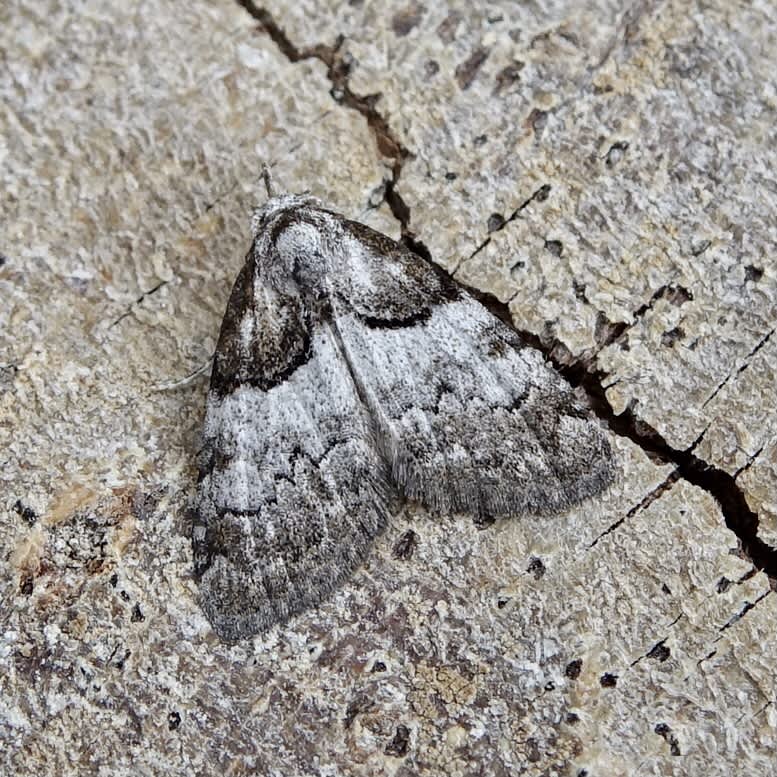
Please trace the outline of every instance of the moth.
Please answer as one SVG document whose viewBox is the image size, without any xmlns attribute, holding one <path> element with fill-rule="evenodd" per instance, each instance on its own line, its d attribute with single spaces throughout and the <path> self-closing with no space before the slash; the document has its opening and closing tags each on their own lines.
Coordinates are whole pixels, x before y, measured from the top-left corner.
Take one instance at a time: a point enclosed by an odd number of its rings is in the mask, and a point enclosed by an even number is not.
<svg viewBox="0 0 777 777">
<path fill-rule="evenodd" d="M 606 435 L 568 383 L 531 347 L 441 270 L 388 237 L 332 211 L 310 195 L 273 195 L 267 173 L 268 200 L 252 217 L 253 242 L 231 293 L 216 349 L 206 410 L 193 529 L 194 562 L 204 611 L 219 636 L 229 642 L 257 634 L 322 601 L 356 569 L 403 500 L 415 500 L 436 514 L 466 513 L 481 521 L 519 514 L 560 511 L 600 492 L 613 478 L 612 453 Z"/>
</svg>

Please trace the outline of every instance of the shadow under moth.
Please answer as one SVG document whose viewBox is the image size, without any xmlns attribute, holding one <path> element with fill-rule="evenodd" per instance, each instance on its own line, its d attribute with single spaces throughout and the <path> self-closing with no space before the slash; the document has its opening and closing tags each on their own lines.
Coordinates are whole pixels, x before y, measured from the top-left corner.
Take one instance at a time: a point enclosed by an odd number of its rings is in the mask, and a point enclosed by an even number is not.
<svg viewBox="0 0 777 777">
<path fill-rule="evenodd" d="M 439 513 L 467 513 L 482 521 L 516 514 L 560 511 L 601 491 L 613 478 L 612 453 L 604 432 L 570 386 L 543 357 L 438 268 L 382 234 L 327 209 L 315 198 L 303 195 L 273 196 L 267 174 L 268 200 L 253 216 L 253 242 L 231 293 L 217 345 L 207 403 L 193 531 L 194 562 L 205 613 L 221 639 L 236 640 L 252 636 L 325 599 L 361 562 L 405 497 Z"/>
</svg>

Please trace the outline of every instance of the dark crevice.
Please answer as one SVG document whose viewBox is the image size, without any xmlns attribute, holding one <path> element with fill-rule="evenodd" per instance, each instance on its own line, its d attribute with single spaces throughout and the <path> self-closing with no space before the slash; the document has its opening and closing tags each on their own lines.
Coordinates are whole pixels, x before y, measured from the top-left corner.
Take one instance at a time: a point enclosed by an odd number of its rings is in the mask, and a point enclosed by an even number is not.
<svg viewBox="0 0 777 777">
<path fill-rule="evenodd" d="M 310 51 L 298 49 L 289 39 L 267 10 L 258 6 L 250 0 L 237 0 L 238 4 L 252 17 L 259 23 L 268 35 L 278 47 L 282 54 L 291 62 L 296 62 L 317 55 Z"/>
<path fill-rule="evenodd" d="M 759 517 L 748 505 L 744 494 L 733 475 L 718 467 L 709 464 L 693 453 L 695 443 L 685 449 L 673 448 L 656 429 L 639 418 L 631 405 L 618 415 L 613 409 L 602 386 L 609 374 L 597 368 L 588 360 L 574 358 L 567 348 L 553 338 L 540 337 L 530 332 L 516 330 L 528 345 L 541 351 L 553 365 L 573 386 L 582 388 L 588 396 L 593 411 L 615 435 L 631 440 L 656 462 L 675 465 L 678 477 L 703 490 L 713 497 L 719 506 L 727 526 L 739 539 L 742 556 L 769 576 L 772 588 L 777 591 L 777 550 L 766 543 L 758 535 Z M 508 306 L 491 295 L 469 288 L 470 292 L 495 315 L 515 329 Z"/>
<path fill-rule="evenodd" d="M 465 259 L 470 260 L 486 247 L 490 243 L 492 239 L 491 235 L 504 229 L 519 217 L 522 212 L 532 203 L 536 201 L 543 202 L 547 200 L 550 194 L 551 188 L 551 184 L 543 184 L 515 209 L 509 217 L 501 220 L 499 224 L 493 223 L 491 228 L 489 228 L 489 236 Z M 498 216 L 500 214 L 493 214 Z"/>
<path fill-rule="evenodd" d="M 771 592 L 765 592 L 752 602 L 746 601 L 741 610 L 733 616 L 730 620 L 720 627 L 719 631 L 723 632 L 739 621 L 762 600 Z"/>
<path fill-rule="evenodd" d="M 702 410 L 706 408 L 718 395 L 723 388 L 727 385 L 732 376 L 730 373 L 724 380 L 720 382 L 707 399 L 703 403 L 701 406 Z"/>
<path fill-rule="evenodd" d="M 697 661 L 697 668 L 704 662 L 709 660 L 714 657 L 717 653 L 717 649 L 714 649 L 706 655 Z"/>
<path fill-rule="evenodd" d="M 600 312 L 597 319 L 597 353 L 614 344 L 626 342 L 630 330 L 635 327 L 646 314 L 651 311 L 659 300 L 666 299 L 674 305 L 679 306 L 693 299 L 693 293 L 681 286 L 672 284 L 665 284 L 660 287 L 651 295 L 650 299 L 634 311 L 632 321 L 628 323 L 624 322 L 611 322 Z"/>
<path fill-rule="evenodd" d="M 671 655 L 671 649 L 665 645 L 667 639 L 666 637 L 654 644 L 649 651 L 640 656 L 629 664 L 629 668 L 632 668 L 645 659 L 652 659 L 658 662 L 662 663 L 667 660 Z"/>
<path fill-rule="evenodd" d="M 340 35 L 333 45 L 320 44 L 302 49 L 295 46 L 268 11 L 249 0 L 237 0 L 238 4 L 243 8 L 257 21 L 287 59 L 293 63 L 308 59 L 319 59 L 327 68 L 327 76 L 332 84 L 331 95 L 336 102 L 361 114 L 365 119 L 374 136 L 378 149 L 383 156 L 391 161 L 391 178 L 386 184 L 385 199 L 395 217 L 401 224 L 403 237 L 408 234 L 409 210 L 396 190 L 402 166 L 409 153 L 394 135 L 387 121 L 375 108 L 381 94 L 361 96 L 351 90 L 348 82 L 351 66 L 351 60 L 342 50 L 345 39 Z"/>
<path fill-rule="evenodd" d="M 742 363 L 736 370 L 732 370 L 726 377 L 714 390 L 702 405 L 702 409 L 706 408 L 718 395 L 729 382 L 748 368 L 753 358 L 768 342 L 776 330 L 774 328 L 767 333 L 745 357 Z"/>
<path fill-rule="evenodd" d="M 320 60 L 327 68 L 327 76 L 332 84 L 331 96 L 340 104 L 361 114 L 365 119 L 374 136 L 378 149 L 383 156 L 391 161 L 391 178 L 385 183 L 384 196 L 385 202 L 400 225 L 402 241 L 410 250 L 431 262 L 431 254 L 410 228 L 410 210 L 397 189 L 403 165 L 410 153 L 394 135 L 387 121 L 375 108 L 381 95 L 377 94 L 363 96 L 357 95 L 351 90 L 348 81 L 352 64 L 342 50 L 344 38 L 340 37 L 330 46 L 320 44 L 306 49 L 296 47 L 268 11 L 249 0 L 237 0 L 238 4 L 257 21 L 287 59 L 293 63 L 312 58 Z"/>
<path fill-rule="evenodd" d="M 628 519 L 637 513 L 645 509 L 655 501 L 674 485 L 674 484 L 681 477 L 677 469 L 670 473 L 666 479 L 644 497 L 638 504 L 633 507 L 621 518 L 614 523 L 594 539 L 589 545 L 589 549 L 597 545 L 600 540 L 614 531 Z"/>
<path fill-rule="evenodd" d="M 143 293 L 136 298 L 121 315 L 110 324 L 109 329 L 113 328 L 130 315 L 134 307 L 142 303 L 144 299 L 154 294 L 163 287 L 169 283 L 169 281 L 161 281 L 149 290 Z"/>
<path fill-rule="evenodd" d="M 768 343 L 775 331 L 773 327 L 756 345 L 745 358 L 736 373 L 739 374 L 746 370 L 752 362 L 754 356 Z"/>
<path fill-rule="evenodd" d="M 754 453 L 749 457 L 746 463 L 736 470 L 733 477 L 736 479 L 743 473 L 749 470 L 756 461 L 760 456 L 766 446 L 764 444 Z"/>
<path fill-rule="evenodd" d="M 586 392 L 595 413 L 614 434 L 629 439 L 657 462 L 673 464 L 679 477 L 709 493 L 719 505 L 727 526 L 739 539 L 742 554 L 769 576 L 773 588 L 777 588 L 777 551 L 758 537 L 759 517 L 749 506 L 736 478 L 722 469 L 709 464 L 693 453 L 693 446 L 685 450 L 673 448 L 657 430 L 639 418 L 631 407 L 616 415 L 602 387 L 609 374 L 595 367 L 590 359 L 577 358 L 561 343 L 553 337 L 517 330 L 527 344 L 539 350 L 570 383 Z M 397 190 L 403 164 L 410 153 L 394 135 L 386 120 L 375 108 L 380 95 L 359 96 L 352 92 L 348 83 L 351 63 L 342 51 L 343 37 L 339 38 L 332 46 L 318 45 L 305 49 L 297 48 L 268 12 L 250 0 L 237 0 L 238 4 L 256 19 L 286 58 L 293 62 L 315 57 L 326 65 L 334 99 L 341 104 L 362 114 L 374 134 L 379 151 L 392 162 L 392 177 L 386 184 L 384 199 L 400 224 L 404 245 L 427 261 L 433 261 L 430 252 L 410 229 L 411 216 L 410 209 Z M 470 292 L 490 310 L 512 328 L 516 329 L 507 305 L 492 296 L 470 288 Z M 680 294 L 679 305 L 684 301 L 681 295 L 691 296 L 686 290 L 669 285 L 659 289 L 635 316 L 640 317 L 662 297 Z M 551 186 L 547 184 L 538 189 L 505 220 L 500 229 L 516 219 L 530 203 L 547 199 Z M 624 334 L 627 326 L 609 332 L 609 340 L 614 341 Z M 489 243 L 489 238 L 474 251 L 479 251 Z"/>
</svg>

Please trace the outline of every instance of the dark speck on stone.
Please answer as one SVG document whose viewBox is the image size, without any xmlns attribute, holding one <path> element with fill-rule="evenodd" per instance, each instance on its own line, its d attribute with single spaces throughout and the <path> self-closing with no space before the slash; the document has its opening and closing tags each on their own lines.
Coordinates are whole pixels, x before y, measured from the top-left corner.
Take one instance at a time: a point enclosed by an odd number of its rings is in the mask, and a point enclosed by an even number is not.
<svg viewBox="0 0 777 777">
<path fill-rule="evenodd" d="M 526 740 L 526 756 L 529 762 L 534 763 L 538 763 L 542 758 L 542 753 L 535 738 L 530 738 Z"/>
<path fill-rule="evenodd" d="M 528 118 L 528 123 L 536 134 L 540 135 L 546 126 L 548 119 L 548 113 L 538 108 L 533 108 Z"/>
<path fill-rule="evenodd" d="M 600 679 L 600 683 L 601 687 L 606 688 L 612 688 L 616 687 L 618 678 L 617 675 L 610 673 L 604 673 Z"/>
<path fill-rule="evenodd" d="M 385 754 L 397 757 L 402 757 L 407 754 L 409 745 L 410 732 L 407 726 L 401 724 L 397 727 L 393 740 L 389 742 L 384 750 Z"/>
<path fill-rule="evenodd" d="M 664 347 L 673 348 L 676 342 L 684 337 L 684 330 L 680 327 L 676 327 L 663 333 L 661 338 L 661 342 Z"/>
<path fill-rule="evenodd" d="M 347 706 L 343 722 L 346 729 L 350 728 L 356 716 L 370 709 L 374 703 L 373 699 L 363 694 L 358 694 Z"/>
<path fill-rule="evenodd" d="M 647 657 L 662 662 L 666 661 L 671 656 L 671 650 L 661 642 L 653 647 L 647 654 Z"/>
<path fill-rule="evenodd" d="M 424 70 L 427 78 L 431 78 L 439 72 L 440 68 L 439 64 L 435 60 L 427 60 L 424 66 Z"/>
<path fill-rule="evenodd" d="M 395 558 L 405 560 L 411 558 L 417 545 L 418 540 L 418 536 L 411 528 L 402 534 L 396 542 L 393 547 L 392 553 Z"/>
<path fill-rule="evenodd" d="M 545 248 L 553 255 L 557 257 L 561 257 L 563 250 L 563 245 L 561 241 L 555 240 L 545 240 Z"/>
<path fill-rule="evenodd" d="M 22 519 L 26 523 L 30 526 L 34 525 L 38 517 L 35 511 L 31 508 L 23 504 L 21 500 L 16 500 L 14 506 L 14 510 Z"/>
<path fill-rule="evenodd" d="M 586 285 L 575 280 L 573 280 L 573 288 L 576 299 L 582 301 L 587 302 L 586 293 Z"/>
<path fill-rule="evenodd" d="M 495 91 L 498 93 L 520 80 L 520 74 L 524 66 L 523 62 L 516 61 L 503 68 L 496 76 L 496 87 Z"/>
<path fill-rule="evenodd" d="M 543 202 L 547 200 L 550 194 L 552 188 L 550 184 L 545 184 L 539 188 L 532 198 L 539 202 Z"/>
<path fill-rule="evenodd" d="M 546 569 L 541 559 L 537 557 L 532 557 L 527 568 L 527 572 L 532 573 L 536 581 L 542 578 L 546 571 Z"/>
<path fill-rule="evenodd" d="M 680 306 L 689 301 L 694 299 L 692 292 L 684 287 L 679 285 L 675 285 L 668 288 L 664 295 L 668 302 L 675 305 Z"/>
<path fill-rule="evenodd" d="M 745 269 L 745 278 L 746 282 L 758 283 L 762 278 L 764 273 L 763 269 L 757 267 L 753 265 L 748 265 Z"/>
<path fill-rule="evenodd" d="M 481 47 L 479 47 L 463 62 L 456 67 L 455 73 L 455 77 L 460 89 L 465 90 L 469 88 L 473 82 L 480 68 L 486 60 L 489 54 L 489 50 Z"/>
<path fill-rule="evenodd" d="M 678 739 L 673 733 L 671 727 L 664 723 L 658 723 L 653 731 L 664 739 L 670 747 L 670 752 L 672 756 L 677 756 L 681 755 Z"/>
<path fill-rule="evenodd" d="M 567 664 L 565 670 L 565 674 L 568 678 L 572 680 L 576 680 L 580 675 L 582 667 L 582 659 L 575 659 Z"/>
<path fill-rule="evenodd" d="M 505 222 L 504 218 L 501 214 L 497 213 L 493 213 L 489 218 L 487 224 L 487 229 L 489 233 L 496 231 L 500 229 L 504 226 Z"/>
<path fill-rule="evenodd" d="M 423 17 L 424 7 L 421 5 L 413 3 L 395 14 L 392 20 L 392 27 L 394 34 L 398 37 L 403 37 L 409 34 L 420 22 Z"/>
<path fill-rule="evenodd" d="M 451 11 L 448 15 L 439 25 L 437 29 L 437 33 L 440 39 L 444 43 L 449 44 L 455 40 L 457 29 L 463 17 L 461 13 L 457 11 Z"/>
<path fill-rule="evenodd" d="M 131 655 L 131 650 L 126 649 L 123 656 L 119 658 L 115 661 L 115 665 L 119 670 L 123 669 L 127 660 Z"/>
</svg>

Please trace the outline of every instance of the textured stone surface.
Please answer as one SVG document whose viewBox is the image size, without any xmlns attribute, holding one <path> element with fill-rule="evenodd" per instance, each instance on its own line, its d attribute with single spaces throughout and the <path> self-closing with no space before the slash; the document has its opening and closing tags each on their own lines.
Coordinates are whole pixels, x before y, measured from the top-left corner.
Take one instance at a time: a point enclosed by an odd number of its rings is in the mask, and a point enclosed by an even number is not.
<svg viewBox="0 0 777 777">
<path fill-rule="evenodd" d="M 398 187 L 412 214 L 411 226 L 438 262 L 467 282 L 508 301 L 517 326 L 561 343 L 576 355 L 591 358 L 607 373 L 607 395 L 617 412 L 631 405 L 677 449 L 699 445 L 705 459 L 735 474 L 777 430 L 768 400 L 761 407 L 766 423 L 738 410 L 740 402 L 775 390 L 764 370 L 746 371 L 757 354 L 768 365 L 768 346 L 777 318 L 777 277 L 771 257 L 777 236 L 773 218 L 777 139 L 773 48 L 777 25 L 773 6 L 760 2 L 735 11 L 725 2 L 688 7 L 687 3 L 613 3 L 473 4 L 466 10 L 411 3 L 388 12 L 369 4 L 344 4 L 334 13 L 329 2 L 302 4 L 294 11 L 276 10 L 293 42 L 302 49 L 346 34 L 344 49 L 352 67 L 351 86 L 359 94 L 381 94 L 376 106 L 413 157 L 404 165 Z"/>
<path fill-rule="evenodd" d="M 0 772 L 12 774 L 533 775 L 770 775 L 777 745 L 775 603 L 771 580 L 748 557 L 747 519 L 762 542 L 758 561 L 777 574 L 777 430 L 774 374 L 777 277 L 775 270 L 775 14 L 771 4 L 565 2 L 447 6 L 411 2 L 271 3 L 263 10 L 238 2 L 14 2 L 0 8 L 0 186 L 0 449 L 4 450 L 0 504 Z M 248 244 L 248 221 L 263 161 L 272 161 L 279 184 L 312 191 L 345 212 L 395 236 L 407 231 L 447 271 L 508 304 L 517 327 L 599 380 L 613 409 L 635 419 L 628 430 L 607 411 L 622 470 L 610 493 L 566 515 L 514 520 L 481 531 L 465 519 L 406 513 L 394 522 L 368 563 L 331 601 L 263 637 L 231 647 L 218 642 L 196 604 L 187 517 L 206 378 L 169 390 L 159 386 L 202 367 L 212 351 L 227 295 Z M 741 488 L 754 518 L 723 497 Z M 649 445 L 651 427 L 667 442 Z"/>
</svg>

